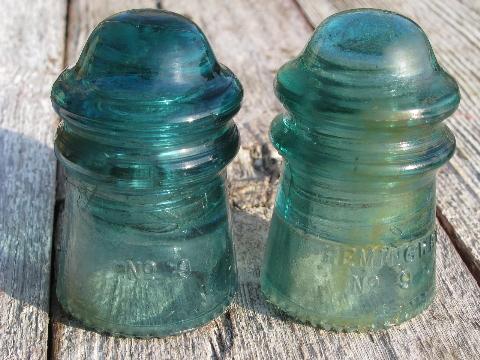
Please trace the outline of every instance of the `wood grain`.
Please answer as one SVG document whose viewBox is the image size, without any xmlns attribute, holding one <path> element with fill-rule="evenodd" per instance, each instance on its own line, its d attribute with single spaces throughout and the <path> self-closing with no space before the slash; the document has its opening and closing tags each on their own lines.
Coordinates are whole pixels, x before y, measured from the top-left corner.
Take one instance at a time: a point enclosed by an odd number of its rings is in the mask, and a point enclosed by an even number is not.
<svg viewBox="0 0 480 360">
<path fill-rule="evenodd" d="M 234 207 L 234 225 L 240 286 L 235 302 L 227 313 L 204 327 L 183 335 L 161 339 L 143 340 L 114 338 L 83 329 L 78 322 L 67 317 L 56 304 L 54 311 L 53 342 L 52 357 L 64 359 L 208 359 L 257 359 L 380 358 L 391 359 L 402 358 L 429 359 L 475 358 L 480 356 L 480 291 L 443 230 L 439 228 L 437 259 L 438 264 L 437 283 L 438 291 L 434 303 L 424 314 L 401 326 L 387 331 L 371 334 L 333 334 L 295 323 L 272 311 L 265 303 L 259 292 L 258 278 L 278 176 L 278 162 L 267 146 L 261 146 L 267 139 L 267 129 L 273 115 L 282 109 L 273 96 L 272 85 L 274 74 L 280 65 L 300 51 L 311 33 L 311 29 L 294 2 L 288 0 L 259 2 L 250 0 L 236 2 L 207 0 L 200 3 L 183 0 L 161 1 L 163 7 L 189 16 L 203 28 L 220 61 L 230 67 L 239 77 L 245 88 L 246 97 L 243 107 L 236 120 L 240 127 L 244 146 L 230 168 L 231 200 Z M 72 0 L 70 10 L 68 61 L 73 63 L 92 28 L 98 21 L 114 12 L 130 7 L 156 6 L 159 2 L 147 1 L 111 1 L 94 3 L 83 0 Z M 58 232 L 63 228 L 60 220 Z"/>
<path fill-rule="evenodd" d="M 63 65 L 66 2 L 57 0 L 37 1 L 7 1 L 0 2 L 1 21 L 0 26 L 0 209 L 0 359 L 42 359 L 47 357 L 50 271 L 55 188 L 55 175 L 56 163 L 52 148 L 55 120 L 49 99 L 50 87 Z"/>
<path fill-rule="evenodd" d="M 336 12 L 356 8 L 369 7 L 385 9 L 398 12 L 413 19 L 425 30 L 440 63 L 459 83 L 462 98 L 458 111 L 446 122 L 454 133 L 457 140 L 457 149 L 456 154 L 447 166 L 440 171 L 438 178 L 438 189 L 437 194 L 440 219 L 463 258 L 480 284 L 480 174 L 479 170 L 480 158 L 480 108 L 480 77 L 478 73 L 480 66 L 480 9 L 478 1 L 468 0 L 452 0 L 447 2 L 440 0 L 419 1 L 351 0 L 342 1 L 316 0 L 297 0 L 311 24 L 316 26 L 326 17 Z"/>
</svg>

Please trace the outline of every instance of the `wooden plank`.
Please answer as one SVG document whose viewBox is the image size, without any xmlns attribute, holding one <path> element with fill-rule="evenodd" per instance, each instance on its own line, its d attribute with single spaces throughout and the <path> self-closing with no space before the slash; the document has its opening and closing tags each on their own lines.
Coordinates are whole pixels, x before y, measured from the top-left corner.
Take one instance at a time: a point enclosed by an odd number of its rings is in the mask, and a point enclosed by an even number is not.
<svg viewBox="0 0 480 360">
<path fill-rule="evenodd" d="M 268 359 L 365 358 L 465 358 L 480 355 L 480 350 L 476 340 L 480 334 L 480 292 L 443 230 L 439 229 L 437 286 L 438 292 L 434 303 L 429 310 L 412 321 L 388 331 L 372 334 L 333 334 L 292 322 L 271 311 L 260 295 L 258 281 L 259 273 L 276 186 L 275 178 L 279 167 L 271 158 L 268 148 L 259 145 L 267 141 L 267 128 L 274 114 L 282 109 L 273 96 L 272 85 L 274 74 L 280 65 L 300 51 L 311 33 L 311 29 L 295 4 L 289 0 L 259 2 L 252 0 L 237 2 L 207 0 L 200 3 L 183 0 L 168 0 L 161 3 L 166 8 L 189 16 L 200 25 L 211 42 L 218 58 L 238 74 L 245 88 L 246 96 L 243 108 L 235 120 L 240 124 L 244 147 L 230 168 L 231 200 L 234 205 L 234 226 L 240 283 L 240 288 L 233 305 L 227 313 L 206 326 L 183 335 L 161 339 L 143 340 L 114 338 L 83 329 L 78 322 L 67 317 L 60 309 L 56 307 L 53 331 L 54 337 L 52 354 L 54 358 L 70 359 L 163 358 L 169 359 L 210 358 Z M 138 2 L 121 3 L 107 2 L 96 4 L 82 0 L 73 0 L 71 4 L 70 21 L 79 23 L 69 25 L 69 37 L 86 37 L 94 24 L 100 19 L 124 6 L 139 7 Z"/>
<path fill-rule="evenodd" d="M 478 1 L 451 0 L 447 2 L 440 0 L 419 1 L 353 0 L 339 1 L 297 0 L 304 12 L 313 25 L 317 25 L 326 17 L 336 12 L 354 8 L 367 7 L 386 9 L 398 12 L 411 18 L 419 24 L 426 32 L 439 61 L 445 69 L 455 77 L 460 87 L 462 100 L 458 110 L 447 122 L 457 138 L 457 152 L 448 165 L 439 172 L 437 194 L 439 209 L 439 219 L 472 272 L 480 285 L 480 124 L 478 120 L 480 116 L 480 78 L 478 74 L 480 63 L 480 9 Z"/>
<path fill-rule="evenodd" d="M 63 65 L 66 2 L 54 0 L 16 1 L 9 0 L 0 2 L 2 17 L 0 30 L 0 141 L 0 359 L 41 359 L 47 356 L 51 254 L 51 244 L 53 223 L 56 163 L 52 148 L 55 118 L 49 99 L 50 87 Z"/>
</svg>

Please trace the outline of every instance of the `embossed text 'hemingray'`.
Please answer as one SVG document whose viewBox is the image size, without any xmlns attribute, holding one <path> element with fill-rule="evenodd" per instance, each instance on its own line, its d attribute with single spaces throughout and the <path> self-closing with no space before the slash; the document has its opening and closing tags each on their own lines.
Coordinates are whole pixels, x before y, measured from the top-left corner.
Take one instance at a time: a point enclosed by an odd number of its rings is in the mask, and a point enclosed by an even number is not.
<svg viewBox="0 0 480 360">
<path fill-rule="evenodd" d="M 370 267 L 393 266 L 397 264 L 407 264 L 417 261 L 425 255 L 431 253 L 435 245 L 436 233 L 434 232 L 411 242 L 407 242 L 399 246 L 374 246 L 352 247 L 334 245 L 330 244 L 322 246 L 317 254 L 322 258 L 322 262 L 328 262 L 337 265 L 348 265 L 358 267 Z"/>
</svg>

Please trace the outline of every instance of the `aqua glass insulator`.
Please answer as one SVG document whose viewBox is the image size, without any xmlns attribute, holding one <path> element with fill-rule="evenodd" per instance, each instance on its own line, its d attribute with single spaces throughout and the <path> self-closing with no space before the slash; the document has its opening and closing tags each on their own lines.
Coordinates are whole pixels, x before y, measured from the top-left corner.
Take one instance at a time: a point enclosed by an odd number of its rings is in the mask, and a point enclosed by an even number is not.
<svg viewBox="0 0 480 360">
<path fill-rule="evenodd" d="M 241 84 L 230 70 L 218 63 L 203 33 L 192 21 L 171 12 L 144 9 L 121 12 L 101 22 L 91 34 L 76 65 L 65 70 L 53 85 L 52 94 L 53 106 L 62 119 L 56 133 L 55 152 L 66 173 L 66 190 L 64 230 L 65 244 L 60 253 L 57 292 L 59 301 L 67 312 L 79 319 L 88 327 L 115 334 L 144 337 L 169 335 L 197 327 L 220 315 L 230 303 L 236 287 L 236 270 L 225 182 L 225 168 L 239 150 L 239 133 L 232 119 L 239 109 L 243 93 Z"/>
<path fill-rule="evenodd" d="M 280 69 L 276 77 L 275 92 L 287 110 L 272 121 L 270 133 L 273 144 L 285 160 L 269 234 L 261 281 L 262 290 L 268 300 L 291 316 L 319 327 L 340 331 L 365 331 L 388 327 L 402 322 L 421 312 L 433 299 L 435 284 L 435 178 L 437 170 L 452 156 L 455 146 L 454 136 L 441 122 L 455 111 L 459 102 L 458 84 L 438 65 L 426 35 L 416 23 L 396 13 L 371 9 L 360 9 L 336 14 L 319 25 L 303 52 Z"/>
</svg>

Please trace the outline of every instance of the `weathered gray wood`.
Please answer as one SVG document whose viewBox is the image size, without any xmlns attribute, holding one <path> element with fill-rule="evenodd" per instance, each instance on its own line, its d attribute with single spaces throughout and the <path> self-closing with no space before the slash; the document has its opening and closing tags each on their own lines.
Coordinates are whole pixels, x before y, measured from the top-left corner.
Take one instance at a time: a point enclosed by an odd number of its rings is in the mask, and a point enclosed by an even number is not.
<svg viewBox="0 0 480 360">
<path fill-rule="evenodd" d="M 412 18 L 426 31 L 439 61 L 458 81 L 461 91 L 462 99 L 459 109 L 447 122 L 457 138 L 457 152 L 453 159 L 440 173 L 438 179 L 439 184 L 437 193 L 440 219 L 443 225 L 448 229 L 450 237 L 480 284 L 480 178 L 479 174 L 480 154 L 480 107 L 480 78 L 478 73 L 480 68 L 480 9 L 478 1 L 470 0 L 466 1 L 452 0 L 447 2 L 440 0 L 419 1 L 353 0 L 340 1 L 318 0 L 297 0 L 312 24 L 317 25 L 326 17 L 336 12 L 353 8 L 366 7 L 380 8 L 395 11 Z"/>
<path fill-rule="evenodd" d="M 233 204 L 237 257 L 239 267 L 240 287 L 234 304 L 226 314 L 204 327 L 183 335 L 162 339 L 142 340 L 114 338 L 85 330 L 56 306 L 53 331 L 53 358 L 72 359 L 120 358 L 191 359 L 222 358 L 253 359 L 382 358 L 443 359 L 480 357 L 480 316 L 480 291 L 443 230 L 439 227 L 437 284 L 438 291 L 434 304 L 423 314 L 406 324 L 388 331 L 372 334 L 332 334 L 286 320 L 271 312 L 260 295 L 258 282 L 259 272 L 274 197 L 276 166 L 272 165 L 268 151 L 259 145 L 267 140 L 267 128 L 274 114 L 282 109 L 273 96 L 272 83 L 274 75 L 279 66 L 300 51 L 311 33 L 311 29 L 294 2 L 289 0 L 259 2 L 252 0 L 234 2 L 209 0 L 200 2 L 181 0 L 162 1 L 163 7 L 189 16 L 200 25 L 211 42 L 219 60 L 231 68 L 240 78 L 245 88 L 246 96 L 243 108 L 236 119 L 241 129 L 244 147 L 230 168 L 231 198 Z M 154 2 L 89 2 L 85 0 L 72 0 L 70 15 L 69 37 L 74 45 L 69 51 L 69 63 L 73 61 L 91 29 L 102 18 L 125 7 L 156 6 Z"/>
<path fill-rule="evenodd" d="M 66 2 L 57 0 L 39 1 L 17 1 L 8 0 L 0 2 L 1 21 L 0 26 L 0 178 L 0 359 L 41 359 L 47 356 L 49 291 L 51 260 L 51 243 L 53 223 L 56 163 L 52 148 L 55 119 L 49 100 L 50 86 L 60 70 L 63 62 Z"/>
</svg>

